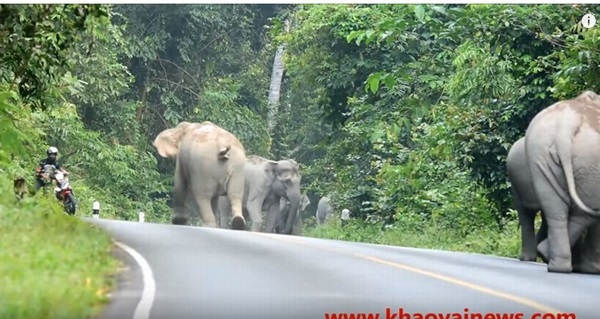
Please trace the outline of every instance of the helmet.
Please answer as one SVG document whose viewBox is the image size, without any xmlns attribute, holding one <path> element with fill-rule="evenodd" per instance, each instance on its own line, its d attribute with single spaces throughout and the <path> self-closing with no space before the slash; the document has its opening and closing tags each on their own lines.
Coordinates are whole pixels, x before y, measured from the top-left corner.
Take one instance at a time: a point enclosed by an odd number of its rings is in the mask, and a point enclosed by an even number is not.
<svg viewBox="0 0 600 319">
<path fill-rule="evenodd" d="M 50 146 L 47 152 L 48 155 L 55 154 L 57 155 L 58 153 L 58 149 L 55 147 L 51 146 L 51 148 Z"/>
</svg>

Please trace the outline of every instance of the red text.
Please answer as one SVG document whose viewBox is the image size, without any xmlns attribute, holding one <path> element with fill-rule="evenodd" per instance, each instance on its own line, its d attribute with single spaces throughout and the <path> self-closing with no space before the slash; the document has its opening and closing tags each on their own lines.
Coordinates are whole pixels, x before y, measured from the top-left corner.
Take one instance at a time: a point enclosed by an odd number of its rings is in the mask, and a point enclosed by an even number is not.
<svg viewBox="0 0 600 319">
<path fill-rule="evenodd" d="M 522 313 L 470 313 L 468 309 L 464 309 L 464 313 L 413 313 L 405 312 L 403 308 L 398 308 L 396 312 L 390 308 L 386 308 L 385 314 L 377 313 L 325 313 L 324 319 L 577 319 L 575 314 L 571 313 L 561 313 L 557 314 L 547 313 L 535 313 L 528 318 Z"/>
</svg>

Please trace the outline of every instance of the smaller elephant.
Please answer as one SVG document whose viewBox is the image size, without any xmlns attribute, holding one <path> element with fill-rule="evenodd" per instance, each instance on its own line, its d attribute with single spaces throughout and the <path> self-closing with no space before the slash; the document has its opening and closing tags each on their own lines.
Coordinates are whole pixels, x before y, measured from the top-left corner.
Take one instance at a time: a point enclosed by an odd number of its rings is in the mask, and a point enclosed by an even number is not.
<svg viewBox="0 0 600 319">
<path fill-rule="evenodd" d="M 538 200 L 533 186 L 525 152 L 525 139 L 521 138 L 513 144 L 508 153 L 507 158 L 507 167 L 508 177 L 511 184 L 511 192 L 514 206 L 518 213 L 519 222 L 521 227 L 521 254 L 519 259 L 523 261 L 534 261 L 538 258 L 537 246 L 541 241 L 547 237 L 547 230 L 545 218 L 542 213 L 542 225 L 536 237 L 534 221 L 537 212 L 541 210 L 541 206 Z"/>
<path fill-rule="evenodd" d="M 319 200 L 316 212 L 316 217 L 318 224 L 324 224 L 325 221 L 327 217 L 333 210 L 333 209 L 330 203 L 330 197 L 328 196 L 324 196 Z"/>
<path fill-rule="evenodd" d="M 243 210 L 252 223 L 252 231 L 262 231 L 262 211 L 267 211 L 267 220 L 265 231 L 270 233 L 274 232 L 281 214 L 281 198 L 285 198 L 289 203 L 289 211 L 296 212 L 299 208 L 301 200 L 300 184 L 301 180 L 298 163 L 291 159 L 275 161 L 252 155 L 247 157 L 244 171 L 245 181 L 243 201 Z M 230 215 L 230 207 L 227 198 L 219 198 L 219 211 L 221 215 L 221 227 L 226 226 L 224 216 Z M 291 235 L 296 214 L 286 214 L 280 230 L 283 233 Z"/>
<path fill-rule="evenodd" d="M 187 206 L 189 198 L 194 201 L 195 207 L 199 209 L 203 226 L 208 227 L 217 227 L 214 212 L 217 208 L 219 196 L 226 196 L 232 205 L 233 217 L 231 225 L 233 229 L 240 230 L 245 228 L 245 220 L 242 214 L 242 199 L 244 191 L 244 179 L 245 151 L 244 147 L 235 135 L 209 121 L 199 123 L 182 122 L 173 128 L 167 129 L 158 134 L 153 143 L 160 156 L 175 159 L 175 167 L 172 224 L 183 225 L 188 224 L 190 217 L 190 210 Z"/>
<path fill-rule="evenodd" d="M 296 213 L 293 226 L 292 234 L 297 236 L 302 235 L 302 220 L 301 215 L 310 203 L 310 201 L 306 194 L 303 194 L 300 202 L 300 206 Z M 274 230 L 278 233 L 284 229 L 288 214 L 289 214 L 290 202 L 285 199 L 286 198 L 281 198 L 280 209 L 281 213 L 276 224 L 276 229 Z"/>
</svg>

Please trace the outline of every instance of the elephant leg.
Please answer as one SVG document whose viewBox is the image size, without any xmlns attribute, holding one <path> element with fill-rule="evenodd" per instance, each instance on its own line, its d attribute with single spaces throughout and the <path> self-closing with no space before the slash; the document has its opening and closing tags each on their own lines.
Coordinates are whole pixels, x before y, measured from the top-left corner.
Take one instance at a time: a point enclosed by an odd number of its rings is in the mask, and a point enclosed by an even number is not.
<svg viewBox="0 0 600 319">
<path fill-rule="evenodd" d="M 567 220 L 566 216 L 555 216 L 557 217 L 548 218 L 548 237 L 539 244 L 537 248 L 540 255 L 543 260 L 548 263 L 548 271 L 551 272 L 570 273 L 572 271 L 571 258 L 571 252 L 568 235 Z"/>
<path fill-rule="evenodd" d="M 221 213 L 219 209 L 219 197 L 221 196 L 214 196 L 211 200 L 211 206 L 213 214 L 215 217 L 215 227 L 219 227 L 220 223 L 221 223 L 221 219 L 225 219 L 221 217 Z"/>
<path fill-rule="evenodd" d="M 540 228 L 537 233 L 536 236 L 536 247 L 540 243 L 547 238 L 548 234 L 548 228 L 546 219 L 543 213 L 541 214 L 542 222 Z"/>
<path fill-rule="evenodd" d="M 277 225 L 275 224 L 278 222 L 280 211 L 279 202 L 277 199 L 276 204 L 269 205 L 267 212 L 267 217 L 266 228 L 265 232 L 270 233 L 274 233 Z"/>
<path fill-rule="evenodd" d="M 295 222 L 293 228 L 292 235 L 299 236 L 303 235 L 302 234 L 302 219 L 300 215 L 298 214 L 297 218 L 296 216 Z"/>
<path fill-rule="evenodd" d="M 261 213 L 262 205 L 262 201 L 254 200 L 250 201 L 250 199 L 247 204 L 247 210 L 249 217 L 252 222 L 252 226 L 251 231 L 256 232 L 260 232 L 263 224 L 262 211 Z"/>
<path fill-rule="evenodd" d="M 590 234 L 590 230 L 588 228 L 587 234 L 583 234 L 577 239 L 572 248 L 572 258 L 573 272 L 583 273 L 587 272 L 585 268 L 588 262 L 587 250 L 591 247 L 586 247 L 587 244 L 589 244 L 589 239 L 588 235 Z"/>
<path fill-rule="evenodd" d="M 568 261 L 562 260 L 563 255 L 559 255 L 559 262 L 568 263 L 570 270 L 566 271 L 567 268 L 559 268 L 559 270 L 554 272 L 572 272 L 572 264 L 571 260 L 572 256 L 571 250 L 575 245 L 582 233 L 590 226 L 595 223 L 596 220 L 590 216 L 577 210 L 568 216 L 564 231 L 562 228 L 558 230 L 559 235 L 566 237 L 566 241 L 559 241 L 560 246 L 558 248 L 562 250 L 566 248 L 569 259 Z M 555 248 L 552 240 L 553 238 L 553 226 L 556 226 L 557 221 L 561 221 L 559 225 L 562 227 L 563 219 L 551 219 L 547 217 L 548 227 L 548 238 L 544 240 L 538 245 L 538 249 L 544 260 L 548 262 L 550 272 L 551 266 L 556 268 L 556 264 L 552 265 Z"/>
<path fill-rule="evenodd" d="M 285 209 L 285 210 L 280 212 L 280 217 L 279 215 L 280 223 L 279 221 L 280 228 L 279 232 L 289 235 L 291 235 L 293 232 L 297 216 L 296 212 L 292 211 L 291 207 L 292 206 L 288 204 Z"/>
<path fill-rule="evenodd" d="M 548 226 L 548 238 L 542 241 L 537 248 L 543 260 L 547 260 L 548 264 L 547 268 L 548 272 L 569 273 L 572 271 L 571 257 L 571 248 L 568 229 L 569 208 L 566 203 L 562 201 L 561 197 L 557 194 L 548 180 L 540 178 L 536 179 L 534 177 L 533 183 L 541 205 L 541 210 L 545 215 Z M 544 176 L 541 168 L 537 167 L 540 176 Z"/>
<path fill-rule="evenodd" d="M 182 173 L 182 170 L 178 162 L 176 165 L 174 180 L 173 205 L 173 209 L 172 224 L 179 225 L 184 225 L 188 224 L 189 220 L 189 212 L 187 208 L 188 192 L 188 185 L 187 181 L 185 177 Z"/>
<path fill-rule="evenodd" d="M 256 232 L 261 232 L 263 225 L 263 219 L 262 212 L 263 204 L 265 201 L 265 195 L 258 189 L 250 187 L 248 191 L 248 195 L 246 201 L 244 210 L 247 214 L 252 223 L 251 231 Z"/>
<path fill-rule="evenodd" d="M 227 196 L 229 200 L 231 207 L 232 216 L 231 225 L 231 229 L 238 230 L 245 230 L 246 226 L 246 221 L 243 216 L 242 205 L 244 193 L 244 173 L 242 168 L 239 172 L 235 170 L 230 178 L 227 187 Z"/>
<path fill-rule="evenodd" d="M 568 230 L 569 240 L 571 248 L 575 247 L 576 243 L 580 240 L 582 235 L 586 230 L 592 226 L 597 223 L 597 220 L 587 214 L 580 212 L 577 210 L 569 217 Z"/>
<path fill-rule="evenodd" d="M 286 226 L 286 222 L 288 217 L 290 204 L 286 204 L 283 208 L 280 207 L 279 213 L 275 216 L 277 216 L 274 228 L 276 233 L 284 233 Z"/>
<path fill-rule="evenodd" d="M 540 243 L 546 239 L 547 239 L 548 235 L 548 227 L 546 219 L 543 213 L 541 213 L 542 222 L 540 226 L 540 228 L 536 234 L 535 238 L 536 242 L 536 247 L 538 247 Z M 547 264 L 548 260 L 538 252 L 536 251 L 538 257 L 539 257 Z"/>
<path fill-rule="evenodd" d="M 207 227 L 216 228 L 216 222 L 215 215 L 213 211 L 213 198 L 201 195 L 197 195 L 195 198 L 197 204 L 200 210 L 200 214 L 202 218 L 203 227 Z"/>
<path fill-rule="evenodd" d="M 525 208 L 518 200 L 514 202 L 517 209 L 519 220 L 521 227 L 521 254 L 518 260 L 525 261 L 534 261 L 537 259 L 535 227 L 534 223 L 536 212 L 532 210 Z"/>
<path fill-rule="evenodd" d="M 220 228 L 226 229 L 229 228 L 229 219 L 231 215 L 231 206 L 229 200 L 226 196 L 224 196 L 220 198 L 219 207 L 219 213 L 216 215 L 219 215 L 220 221 Z"/>
<path fill-rule="evenodd" d="M 592 274 L 600 274 L 600 223 L 596 223 L 587 229 L 587 233 L 584 241 L 580 243 L 579 241 L 574 248 L 573 257 L 573 271 L 576 272 Z"/>
</svg>

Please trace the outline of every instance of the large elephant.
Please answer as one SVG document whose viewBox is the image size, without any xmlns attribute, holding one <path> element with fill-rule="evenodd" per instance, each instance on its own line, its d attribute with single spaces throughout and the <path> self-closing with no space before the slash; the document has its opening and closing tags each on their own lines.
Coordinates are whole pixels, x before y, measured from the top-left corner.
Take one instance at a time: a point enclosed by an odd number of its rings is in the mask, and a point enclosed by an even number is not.
<svg viewBox="0 0 600 319">
<path fill-rule="evenodd" d="M 262 231 L 262 211 L 267 211 L 267 221 L 265 231 L 270 233 L 275 232 L 281 211 L 281 198 L 285 198 L 289 203 L 289 211 L 294 212 L 298 211 L 301 199 L 300 185 L 301 179 L 298 162 L 290 159 L 275 161 L 253 155 L 248 156 L 244 171 L 245 179 L 243 202 L 243 209 L 252 223 L 252 231 Z M 230 206 L 226 198 L 219 198 L 219 210 L 222 222 L 220 227 L 226 227 L 226 221 L 225 217 L 230 215 Z M 296 214 L 286 214 L 285 222 L 279 232 L 291 235 Z"/>
<path fill-rule="evenodd" d="M 330 197 L 326 196 L 323 196 L 319 201 L 317 206 L 316 215 L 316 219 L 318 224 L 324 224 L 325 221 L 327 217 L 333 210 L 333 209 L 330 203 Z"/>
<path fill-rule="evenodd" d="M 537 212 L 541 212 L 541 206 L 536 196 L 526 158 L 525 149 L 524 138 L 521 138 L 514 143 L 509 151 L 507 158 L 507 168 L 509 180 L 511 184 L 511 192 L 515 208 L 518 214 L 522 237 L 522 249 L 519 259 L 523 261 L 536 261 L 537 257 L 536 245 L 547 238 L 547 224 L 543 213 L 541 214 L 542 218 L 542 223 L 537 234 L 535 232 L 534 220 Z M 585 238 L 583 236 L 579 237 L 572 250 L 573 266 L 573 272 L 596 273 L 600 273 L 600 224 L 595 224 L 586 231 Z"/>
<path fill-rule="evenodd" d="M 245 228 L 246 223 L 242 213 L 242 201 L 244 190 L 245 149 L 235 135 L 210 122 L 206 121 L 201 123 L 182 122 L 174 128 L 164 130 L 156 138 L 153 144 L 161 156 L 167 158 L 176 158 L 172 224 L 187 225 L 190 217 L 189 211 L 186 206 L 188 198 L 192 198 L 200 212 L 203 226 L 210 227 L 217 227 L 214 212 L 217 208 L 219 196 L 226 195 L 232 206 L 233 216 L 231 224 L 232 229 L 240 230 Z"/>
<path fill-rule="evenodd" d="M 539 113 L 532 120 L 525 134 L 525 152 L 534 188 L 548 226 L 548 237 L 539 244 L 537 248 L 543 259 L 548 261 L 548 271 L 568 273 L 573 271 L 571 249 L 580 236 L 587 228 L 600 220 L 600 190 L 597 186 L 600 182 L 600 114 L 600 96 L 590 91 L 585 91 L 574 99 L 557 102 Z"/>
</svg>

